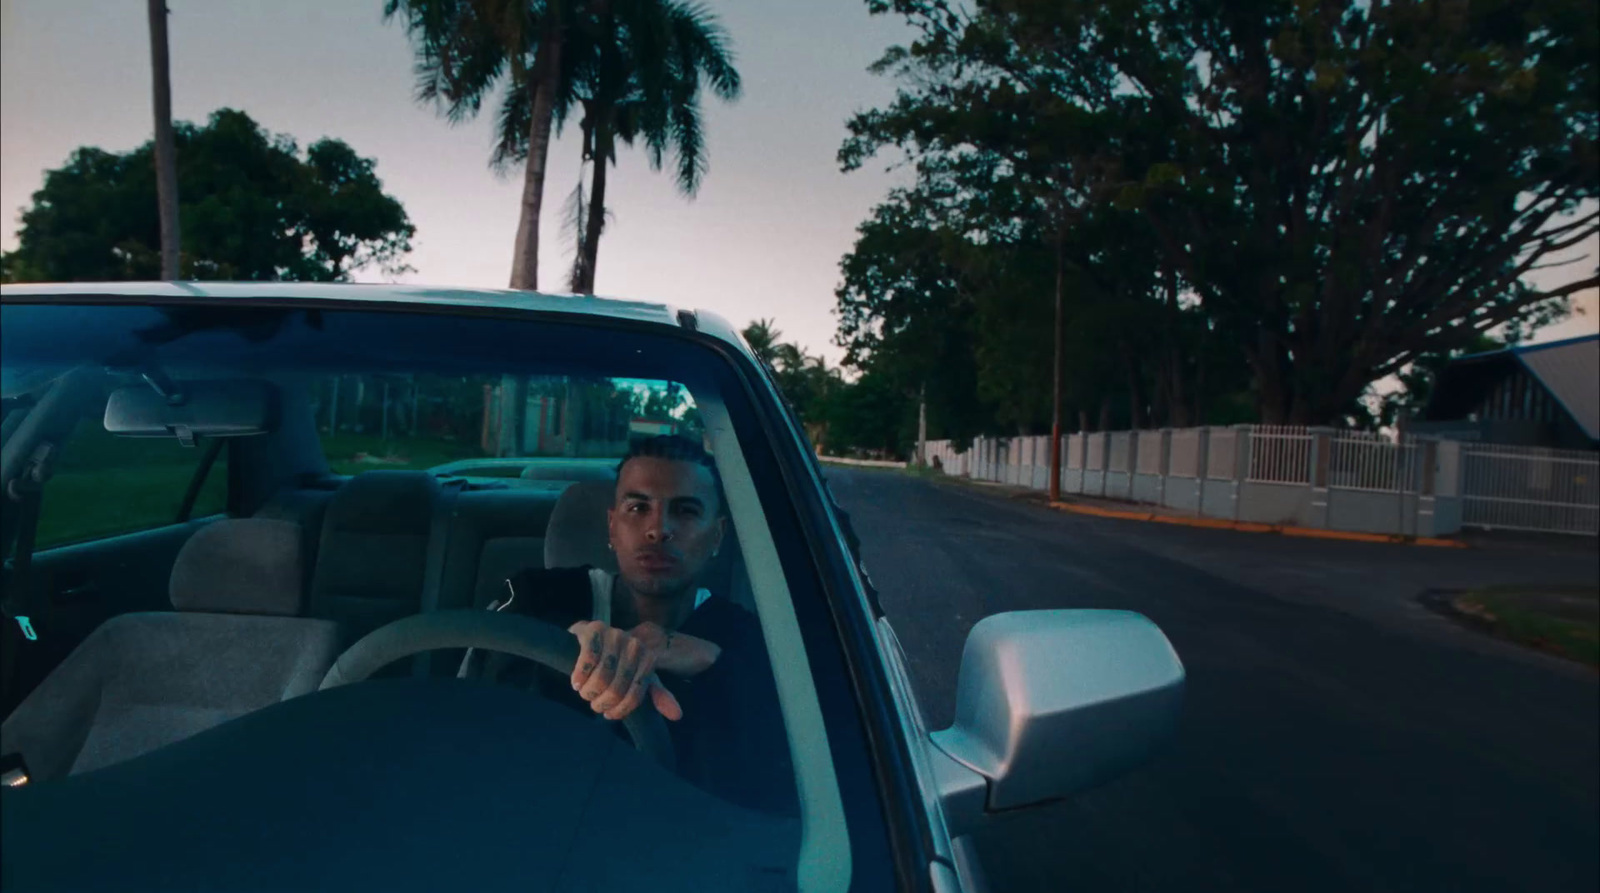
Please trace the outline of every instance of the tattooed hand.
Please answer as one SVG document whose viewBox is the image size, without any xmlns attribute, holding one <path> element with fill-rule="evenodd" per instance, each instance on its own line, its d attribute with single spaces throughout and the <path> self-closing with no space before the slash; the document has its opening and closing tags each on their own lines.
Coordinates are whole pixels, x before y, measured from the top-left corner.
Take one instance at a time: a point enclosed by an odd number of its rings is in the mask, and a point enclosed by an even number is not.
<svg viewBox="0 0 1600 893">
<path fill-rule="evenodd" d="M 682 675 L 693 675 L 710 666 L 719 654 L 717 646 L 704 640 L 667 632 L 653 623 L 642 624 L 631 630 L 624 630 L 596 621 L 574 623 L 568 630 L 579 640 L 581 651 L 571 676 L 571 684 L 596 712 L 611 720 L 620 720 L 638 708 L 647 695 L 658 712 L 666 719 L 676 721 L 682 717 L 682 707 L 654 674 L 658 668 Z"/>
</svg>

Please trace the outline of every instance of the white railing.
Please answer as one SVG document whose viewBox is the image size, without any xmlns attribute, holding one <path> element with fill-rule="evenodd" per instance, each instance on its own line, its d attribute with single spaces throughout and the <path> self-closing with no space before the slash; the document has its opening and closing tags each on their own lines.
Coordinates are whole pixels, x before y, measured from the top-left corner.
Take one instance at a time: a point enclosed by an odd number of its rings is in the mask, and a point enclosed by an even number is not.
<svg viewBox="0 0 1600 893">
<path fill-rule="evenodd" d="M 1328 487 L 1353 490 L 1390 492 L 1399 491 L 1411 492 L 1417 488 L 1416 461 L 1418 445 L 1414 440 L 1398 443 L 1368 436 L 1363 431 L 1357 436 L 1342 432 L 1329 438 L 1330 453 L 1328 462 L 1327 483 Z"/>
<path fill-rule="evenodd" d="M 1594 534 L 1600 533 L 1600 457 L 1588 452 L 1471 443 L 1462 445 L 1463 524 L 1482 528 Z"/>
<path fill-rule="evenodd" d="M 1300 426 L 1251 425 L 1249 440 L 1249 459 L 1246 479 L 1253 482 L 1291 484 L 1308 484 L 1311 479 L 1311 459 L 1313 439 L 1307 428 Z"/>
<path fill-rule="evenodd" d="M 1427 523 L 1434 532 L 1455 532 L 1460 526 L 1600 534 L 1600 457 L 1593 453 L 1406 438 L 1399 442 L 1378 433 L 1261 425 L 1126 432 L 1078 433 L 1062 438 L 1062 492 L 1117 498 L 1140 493 L 1172 507 L 1215 517 L 1388 533 L 1418 534 Z M 929 442 L 927 456 L 938 459 L 945 473 L 1035 489 L 1049 489 L 1049 437 L 978 438 L 967 451 L 957 451 L 946 441 Z M 1127 479 L 1127 488 L 1113 475 L 1133 470 L 1142 480 Z M 1148 487 L 1147 475 L 1164 479 L 1158 487 Z"/>
</svg>

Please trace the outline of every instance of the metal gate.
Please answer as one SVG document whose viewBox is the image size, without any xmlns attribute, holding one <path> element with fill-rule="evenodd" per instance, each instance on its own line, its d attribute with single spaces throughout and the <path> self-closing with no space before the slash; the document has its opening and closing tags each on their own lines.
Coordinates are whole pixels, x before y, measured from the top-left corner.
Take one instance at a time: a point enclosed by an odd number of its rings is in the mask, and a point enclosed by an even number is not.
<svg viewBox="0 0 1600 893">
<path fill-rule="evenodd" d="M 1591 452 L 1469 443 L 1461 445 L 1462 465 L 1463 525 L 1484 528 L 1600 535 L 1600 458 Z"/>
</svg>

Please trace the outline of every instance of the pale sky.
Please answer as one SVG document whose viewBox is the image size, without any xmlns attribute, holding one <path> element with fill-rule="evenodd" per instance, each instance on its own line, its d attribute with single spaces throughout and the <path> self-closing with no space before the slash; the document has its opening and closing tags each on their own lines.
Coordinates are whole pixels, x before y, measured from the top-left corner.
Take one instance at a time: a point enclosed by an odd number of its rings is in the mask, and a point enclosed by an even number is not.
<svg viewBox="0 0 1600 893">
<path fill-rule="evenodd" d="M 894 85 L 865 71 L 889 45 L 909 39 L 898 19 L 869 16 L 862 0 L 713 0 L 708 5 L 731 33 L 744 95 L 733 105 L 703 102 L 711 168 L 695 200 L 678 195 L 669 172 L 651 172 L 641 153 L 623 151 L 607 185 L 614 218 L 600 245 L 597 293 L 713 310 L 740 326 L 755 318 L 774 317 L 785 337 L 836 360 L 842 352 L 831 346 L 838 263 L 854 242 L 855 227 L 905 174 L 884 174 L 882 163 L 845 176 L 834 161 L 850 114 L 890 100 Z M 492 112 L 457 128 L 413 101 L 412 51 L 401 27 L 381 22 L 382 0 L 168 0 L 174 118 L 199 122 L 220 106 L 241 108 L 269 130 L 293 136 L 303 146 L 325 135 L 343 139 L 362 155 L 374 158 L 386 190 L 401 200 L 417 229 L 408 281 L 442 285 L 506 287 L 521 186 L 520 169 L 504 179 L 488 169 Z M 59 167 L 78 145 L 126 151 L 147 140 L 152 129 L 147 18 L 142 0 L 5 0 L 0 42 L 0 247 L 15 248 L 16 217 L 49 168 Z M 564 291 L 571 250 L 560 232 L 560 212 L 579 175 L 579 149 L 571 137 L 552 147 L 545 199 L 539 283 L 543 290 Z"/>
<path fill-rule="evenodd" d="M 853 244 L 856 226 L 906 173 L 885 173 L 883 162 L 845 176 L 834 161 L 849 115 L 892 98 L 893 83 L 864 71 L 887 46 L 910 39 L 898 18 L 868 16 L 863 0 L 713 0 L 708 4 L 730 33 L 744 83 L 744 98 L 732 105 L 705 101 L 710 173 L 693 202 L 677 194 L 669 174 L 651 172 L 640 153 L 623 153 L 608 185 L 608 201 L 616 217 L 600 244 L 597 293 L 714 310 L 740 326 L 754 318 L 774 317 L 786 338 L 835 360 L 833 307 L 839 260 Z M 412 100 L 412 51 L 400 26 L 381 22 L 382 0 L 168 0 L 174 117 L 199 122 L 219 106 L 243 109 L 270 131 L 289 134 L 302 145 L 332 135 L 375 160 L 386 190 L 400 199 L 418 230 L 405 281 L 443 285 L 505 287 L 521 185 L 520 170 L 502 179 L 489 170 L 490 116 L 456 128 Z M 147 140 L 152 128 L 146 7 L 140 0 L 0 0 L 0 248 L 15 247 L 16 217 L 49 168 L 59 167 L 79 145 L 126 151 Z M 560 232 L 560 211 L 580 172 L 577 146 L 570 137 L 551 149 L 539 282 L 544 290 L 563 291 L 571 250 Z M 1596 294 L 1589 291 L 1579 302 L 1586 312 L 1540 333 L 1539 340 L 1589 333 L 1600 328 Z M 1592 268 L 1593 260 L 1551 274 L 1554 282 L 1567 281 Z"/>
</svg>

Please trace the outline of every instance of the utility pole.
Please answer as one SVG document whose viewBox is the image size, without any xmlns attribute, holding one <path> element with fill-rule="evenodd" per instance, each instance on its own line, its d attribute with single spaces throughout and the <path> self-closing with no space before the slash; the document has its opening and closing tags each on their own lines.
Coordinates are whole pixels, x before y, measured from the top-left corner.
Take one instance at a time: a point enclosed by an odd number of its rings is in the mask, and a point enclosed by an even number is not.
<svg viewBox="0 0 1600 893">
<path fill-rule="evenodd" d="M 1056 258 L 1054 350 L 1052 384 L 1052 424 L 1051 429 L 1049 499 L 1053 502 L 1060 499 L 1062 419 L 1062 379 L 1064 331 L 1064 236 L 1065 223 L 1061 222 L 1059 231 Z"/>
<path fill-rule="evenodd" d="M 161 276 L 164 281 L 179 279 L 180 236 L 174 138 L 172 124 L 167 21 L 168 11 L 163 0 L 147 0 L 151 47 L 155 136 L 154 140 L 161 242 Z"/>
<path fill-rule="evenodd" d="M 918 441 L 915 460 L 917 465 L 927 465 L 926 443 L 927 439 L 926 394 L 926 386 L 925 381 L 921 386 L 919 398 Z"/>
</svg>

